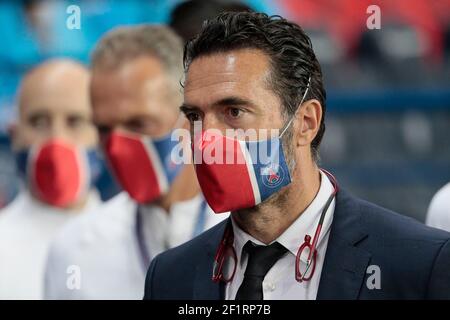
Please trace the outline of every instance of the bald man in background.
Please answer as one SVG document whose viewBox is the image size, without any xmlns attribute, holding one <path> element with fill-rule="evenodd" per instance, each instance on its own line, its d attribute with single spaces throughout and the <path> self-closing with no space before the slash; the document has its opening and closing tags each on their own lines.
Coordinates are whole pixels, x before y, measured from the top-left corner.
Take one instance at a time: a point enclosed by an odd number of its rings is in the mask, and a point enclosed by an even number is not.
<svg viewBox="0 0 450 320">
<path fill-rule="evenodd" d="M 179 111 L 182 95 L 179 82 L 183 75 L 182 60 L 182 40 L 166 26 L 145 24 L 134 26 L 119 27 L 110 31 L 99 40 L 92 55 L 91 68 L 92 73 L 91 92 L 94 121 L 99 131 L 102 148 L 114 174 L 125 191 L 110 200 L 100 213 L 80 217 L 63 228 L 50 247 L 45 280 L 45 299 L 142 299 L 146 271 L 152 258 L 169 248 L 177 246 L 215 225 L 226 217 L 216 215 L 204 200 L 192 165 L 173 161 L 172 151 L 184 141 L 190 148 L 190 139 L 178 139 L 179 128 L 187 127 L 187 121 Z M 71 290 L 67 285 L 67 267 L 70 263 L 77 265 L 81 273 L 82 282 L 79 290 Z"/>
<path fill-rule="evenodd" d="M 69 60 L 51 60 L 38 66 L 25 75 L 20 88 L 18 99 L 18 116 L 10 131 L 13 149 L 17 162 L 17 167 L 23 183 L 19 194 L 11 204 L 0 212 L 0 299 L 41 299 L 43 295 L 43 275 L 49 242 L 62 225 L 74 216 L 97 210 L 101 203 L 97 192 L 92 187 L 101 167 L 97 154 L 98 134 L 92 123 L 88 89 L 90 76 L 89 72 L 84 66 Z"/>
</svg>

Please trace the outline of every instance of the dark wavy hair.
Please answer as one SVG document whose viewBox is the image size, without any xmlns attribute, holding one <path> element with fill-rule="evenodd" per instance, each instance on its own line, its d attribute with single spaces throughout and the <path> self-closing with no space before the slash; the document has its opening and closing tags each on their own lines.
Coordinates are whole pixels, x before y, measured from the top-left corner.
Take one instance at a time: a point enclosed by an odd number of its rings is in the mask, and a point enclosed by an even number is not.
<svg viewBox="0 0 450 320">
<path fill-rule="evenodd" d="M 270 84 L 272 90 L 278 95 L 284 106 L 284 114 L 288 117 L 293 116 L 306 89 L 309 77 L 311 77 L 310 89 L 304 100 L 316 99 L 321 103 L 323 114 L 319 130 L 311 145 L 312 152 L 314 159 L 318 160 L 318 149 L 325 131 L 325 125 L 324 121 L 326 106 L 326 94 L 323 84 L 321 68 L 313 50 L 310 39 L 305 33 L 300 26 L 279 16 L 269 16 L 263 13 L 247 12 L 227 12 L 219 15 L 213 19 L 204 21 L 201 32 L 185 44 L 183 61 L 186 73 L 192 61 L 201 56 L 217 53 L 221 53 L 239 49 L 257 49 L 262 51 L 269 57 L 271 65 Z"/>
</svg>

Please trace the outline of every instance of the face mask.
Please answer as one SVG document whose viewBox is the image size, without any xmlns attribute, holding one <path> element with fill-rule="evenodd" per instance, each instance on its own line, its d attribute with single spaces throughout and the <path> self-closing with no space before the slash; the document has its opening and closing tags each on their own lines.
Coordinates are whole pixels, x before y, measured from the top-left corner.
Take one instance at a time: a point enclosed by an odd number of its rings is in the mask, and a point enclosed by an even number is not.
<svg viewBox="0 0 450 320">
<path fill-rule="evenodd" d="M 194 136 L 193 150 L 196 173 L 201 188 L 206 200 L 215 213 L 223 213 L 252 207 L 262 202 L 282 188 L 291 183 L 291 177 L 280 139 L 292 123 L 295 115 L 289 121 L 278 137 L 267 140 L 253 141 L 244 141 L 227 137 L 220 134 L 213 135 L 206 131 Z M 222 163 L 207 161 L 196 161 L 196 155 L 200 155 L 201 160 L 205 158 L 205 150 L 208 155 L 214 153 L 214 158 L 222 159 Z M 308 92 L 310 79 L 307 87 L 299 105 L 301 105 Z M 262 148 L 266 151 L 263 158 L 259 152 Z M 227 159 L 234 159 L 234 161 L 227 161 Z"/>
<path fill-rule="evenodd" d="M 65 208 L 75 204 L 84 196 L 85 196 L 99 175 L 101 170 L 101 164 L 96 150 L 87 150 L 57 139 L 53 139 L 41 145 L 27 150 L 20 151 L 15 154 L 19 172 L 27 182 L 27 184 L 32 190 L 34 195 L 42 201 L 50 205 L 57 207 Z"/>
<path fill-rule="evenodd" d="M 175 179 L 183 165 L 175 164 L 171 158 L 171 151 L 177 145 L 178 141 L 171 141 L 171 134 L 159 139 L 154 139 L 141 135 L 135 135 L 118 132 L 113 132 L 106 141 L 105 152 L 116 176 L 121 185 L 134 200 L 141 204 L 149 203 L 156 199 L 168 191 L 171 184 Z"/>
<path fill-rule="evenodd" d="M 291 182 L 289 171 L 279 138 L 273 138 L 269 140 L 253 141 L 243 141 L 220 135 L 212 135 L 207 131 L 194 141 L 194 154 L 204 154 L 205 150 L 209 154 L 213 150 L 215 159 L 224 159 L 218 163 L 211 163 L 202 158 L 202 163 L 195 163 L 196 174 L 203 193 L 210 207 L 217 213 L 221 213 L 255 206 L 269 197 Z M 266 156 L 263 160 L 258 154 L 261 149 L 265 150 Z M 234 159 L 230 164 L 226 159 Z"/>
</svg>

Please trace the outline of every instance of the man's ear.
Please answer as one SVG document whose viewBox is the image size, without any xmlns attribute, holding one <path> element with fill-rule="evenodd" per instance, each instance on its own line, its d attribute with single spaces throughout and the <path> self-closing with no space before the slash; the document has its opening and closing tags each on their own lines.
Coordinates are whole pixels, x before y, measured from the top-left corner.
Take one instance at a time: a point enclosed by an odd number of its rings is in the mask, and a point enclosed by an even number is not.
<svg viewBox="0 0 450 320">
<path fill-rule="evenodd" d="M 322 109 L 321 105 L 319 101 L 315 99 L 311 99 L 303 103 L 299 108 L 297 113 L 296 126 L 297 127 L 296 134 L 296 140 L 297 146 L 305 146 L 310 145 L 316 136 L 319 130 L 322 117 Z"/>
<path fill-rule="evenodd" d="M 15 122 L 11 123 L 7 126 L 7 133 L 11 142 L 11 148 L 12 150 L 16 150 L 18 145 L 18 124 Z"/>
</svg>

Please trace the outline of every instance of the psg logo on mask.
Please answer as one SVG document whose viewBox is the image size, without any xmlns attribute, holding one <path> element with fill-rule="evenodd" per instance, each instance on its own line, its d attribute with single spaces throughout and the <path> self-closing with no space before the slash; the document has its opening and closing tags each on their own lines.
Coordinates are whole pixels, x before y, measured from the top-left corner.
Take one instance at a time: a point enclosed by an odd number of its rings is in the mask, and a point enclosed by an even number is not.
<svg viewBox="0 0 450 320">
<path fill-rule="evenodd" d="M 264 185 L 270 188 L 274 188 L 279 186 L 283 181 L 284 177 L 284 172 L 282 167 L 278 165 L 274 164 L 270 164 L 270 165 L 265 167 L 261 169 L 262 183 L 263 181 Z"/>
</svg>

